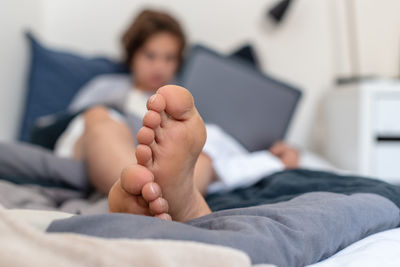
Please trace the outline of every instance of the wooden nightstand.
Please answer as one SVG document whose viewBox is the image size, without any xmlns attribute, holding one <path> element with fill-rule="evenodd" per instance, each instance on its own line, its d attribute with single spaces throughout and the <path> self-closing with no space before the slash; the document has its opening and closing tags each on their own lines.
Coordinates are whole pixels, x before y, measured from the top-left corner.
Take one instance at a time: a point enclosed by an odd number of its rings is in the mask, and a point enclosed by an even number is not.
<svg viewBox="0 0 400 267">
<path fill-rule="evenodd" d="M 393 183 L 400 184 L 400 80 L 374 80 L 355 85 L 338 88 L 328 94 L 323 107 L 324 140 L 322 145 L 323 153 L 327 159 L 340 168 L 387 181 Z"/>
</svg>

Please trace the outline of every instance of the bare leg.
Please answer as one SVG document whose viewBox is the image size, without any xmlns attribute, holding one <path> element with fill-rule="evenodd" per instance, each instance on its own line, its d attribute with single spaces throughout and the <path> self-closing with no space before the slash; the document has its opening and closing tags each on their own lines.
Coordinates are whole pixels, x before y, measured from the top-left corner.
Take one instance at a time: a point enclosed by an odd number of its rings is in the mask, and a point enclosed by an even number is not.
<svg viewBox="0 0 400 267">
<path fill-rule="evenodd" d="M 125 124 L 116 121 L 110 117 L 107 109 L 102 107 L 94 107 L 84 113 L 85 123 L 85 131 L 80 142 L 79 140 L 77 145 L 81 145 L 81 155 L 87 164 L 89 176 L 92 183 L 98 191 L 107 194 L 112 186 L 118 179 L 122 171 L 125 167 L 136 163 L 135 152 L 135 146 L 134 139 L 130 130 Z"/>
<path fill-rule="evenodd" d="M 151 216 L 152 215 L 163 219 L 170 220 L 171 218 L 168 214 L 168 203 L 161 195 L 161 189 L 158 184 L 154 183 L 154 177 L 145 173 L 135 180 L 135 184 L 129 188 L 130 194 L 122 190 L 122 186 L 119 186 L 119 176 L 122 172 L 129 176 L 129 170 L 127 167 L 136 163 L 134 140 L 129 128 L 124 124 L 116 121 L 109 116 L 109 112 L 106 108 L 100 107 L 94 107 L 84 113 L 85 123 L 85 131 L 83 135 L 76 144 L 74 150 L 75 158 L 86 161 L 88 168 L 89 176 L 92 183 L 98 191 L 108 194 L 114 183 L 116 189 L 121 189 L 117 195 L 119 202 L 126 202 L 128 196 L 130 200 L 125 210 L 131 213 Z M 109 208 L 119 213 L 118 207 L 114 207 L 111 204 Z"/>
<path fill-rule="evenodd" d="M 211 159 L 205 154 L 201 153 L 196 163 L 194 171 L 194 181 L 195 185 L 201 194 L 204 196 L 206 195 L 208 186 L 214 181 L 216 176 L 213 168 Z"/>
</svg>

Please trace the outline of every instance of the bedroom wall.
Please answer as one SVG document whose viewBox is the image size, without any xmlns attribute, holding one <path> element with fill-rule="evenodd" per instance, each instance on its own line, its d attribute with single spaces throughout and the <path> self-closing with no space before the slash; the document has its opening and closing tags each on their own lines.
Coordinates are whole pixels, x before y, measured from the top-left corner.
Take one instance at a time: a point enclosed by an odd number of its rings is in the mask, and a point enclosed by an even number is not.
<svg viewBox="0 0 400 267">
<path fill-rule="evenodd" d="M 28 48 L 24 40 L 22 33 L 27 26 L 37 30 L 41 28 L 42 8 L 42 0 L 37 0 L 33 1 L 29 0 L 7 0 L 5 1 L 0 1 L 0 92 L 0 140 L 11 140 L 16 136 L 19 126 L 25 91 L 25 80 L 28 63 Z"/>
<path fill-rule="evenodd" d="M 359 53 L 361 74 L 373 74 L 385 77 L 400 77 L 400 1 L 396 0 L 383 0 L 379 1 L 371 0 L 356 0 L 356 4 L 357 8 L 356 13 L 359 32 Z"/>
<path fill-rule="evenodd" d="M 350 71 L 347 56 L 347 37 L 345 30 L 346 14 L 344 10 L 344 0 L 327 1 L 313 0 L 297 0 L 290 10 L 287 18 L 282 25 L 275 26 L 264 18 L 266 11 L 276 0 L 235 1 L 227 0 L 214 1 L 210 0 L 198 1 L 172 0 L 167 1 L 155 0 L 151 6 L 164 7 L 179 18 L 186 30 L 190 42 L 202 42 L 222 52 L 229 52 L 248 40 L 254 43 L 264 70 L 304 89 L 304 97 L 288 136 L 290 142 L 306 148 L 315 148 L 315 137 L 314 133 L 318 133 L 318 126 L 315 122 L 319 100 L 327 90 L 332 89 L 334 80 L 338 74 L 346 74 Z M 18 14 L 19 20 L 15 19 L 16 24 L 32 23 L 38 34 L 47 44 L 88 54 L 105 54 L 118 57 L 120 33 L 139 10 L 149 2 L 144 0 L 84 0 L 43 0 L 39 1 L 19 0 L 5 0 Z M 387 77 L 398 73 L 400 22 L 396 12 L 400 7 L 400 2 L 396 0 L 355 0 L 360 40 L 360 61 L 362 73 L 367 74 L 375 73 Z M 1 101 L 10 103 L 2 99 L 19 98 L 18 94 L 5 93 L 1 90 Z M 13 120 L 0 113 L 0 126 L 7 125 Z M 31 10 L 35 13 L 25 18 L 24 10 Z M 0 138 L 14 136 L 11 132 L 0 135 Z M 20 38 L 15 40 L 22 47 Z M 21 27 L 14 26 L 15 31 Z"/>
</svg>

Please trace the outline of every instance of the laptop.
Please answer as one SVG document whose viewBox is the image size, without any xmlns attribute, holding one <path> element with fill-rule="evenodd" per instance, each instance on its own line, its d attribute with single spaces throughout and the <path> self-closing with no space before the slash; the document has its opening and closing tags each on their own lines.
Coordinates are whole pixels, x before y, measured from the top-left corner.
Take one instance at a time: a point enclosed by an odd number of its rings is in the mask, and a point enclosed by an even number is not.
<svg viewBox="0 0 400 267">
<path fill-rule="evenodd" d="M 206 123 L 216 124 L 232 136 L 251 152 L 268 149 L 276 140 L 283 140 L 301 95 L 300 90 L 288 84 L 276 80 L 269 76 L 264 74 L 246 62 L 238 58 L 234 58 L 221 55 L 203 46 L 198 45 L 193 47 L 189 56 L 179 77 L 179 84 L 188 89 L 193 95 L 197 109 Z"/>
</svg>

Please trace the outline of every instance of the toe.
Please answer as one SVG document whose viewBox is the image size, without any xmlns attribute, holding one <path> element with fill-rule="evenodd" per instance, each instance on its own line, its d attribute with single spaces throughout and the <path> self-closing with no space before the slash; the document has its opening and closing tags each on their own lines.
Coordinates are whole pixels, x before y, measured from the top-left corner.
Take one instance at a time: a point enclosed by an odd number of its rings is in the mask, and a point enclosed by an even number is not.
<svg viewBox="0 0 400 267">
<path fill-rule="evenodd" d="M 155 137 L 154 129 L 153 131 L 151 128 L 144 126 L 139 131 L 137 135 L 137 142 L 140 144 L 149 145 L 154 141 Z"/>
<path fill-rule="evenodd" d="M 149 203 L 149 207 L 151 212 L 155 215 L 164 213 L 168 213 L 169 208 L 167 200 L 161 197 L 158 198 L 150 202 Z"/>
<path fill-rule="evenodd" d="M 120 179 L 113 186 L 110 191 L 108 196 L 109 212 L 127 213 L 147 215 L 151 215 L 148 207 L 148 203 L 141 197 L 135 196 L 128 193 L 122 188 Z"/>
<path fill-rule="evenodd" d="M 172 221 L 172 217 L 167 213 L 161 213 L 163 214 L 158 214 L 153 217 L 156 217 L 164 220 L 171 221 Z"/>
<path fill-rule="evenodd" d="M 135 195 L 139 195 L 144 185 L 154 180 L 154 176 L 153 175 L 148 169 L 143 166 L 135 164 L 126 168 L 122 171 L 121 178 L 121 186 L 127 193 Z"/>
<path fill-rule="evenodd" d="M 166 103 L 164 98 L 163 95 L 159 94 L 155 94 L 151 97 L 150 97 L 147 103 L 147 106 L 148 110 L 152 110 L 157 112 L 160 113 L 161 119 L 161 126 L 167 121 L 168 117 L 166 113 L 165 114 Z"/>
<path fill-rule="evenodd" d="M 163 96 L 159 94 L 154 94 L 154 95 L 150 97 L 147 103 L 147 106 L 148 110 L 152 110 L 158 112 L 164 111 L 166 104 L 165 100 Z"/>
<path fill-rule="evenodd" d="M 189 118 L 193 115 L 195 111 L 193 98 L 189 91 L 182 87 L 174 85 L 166 85 L 157 90 L 157 94 L 162 95 L 165 101 L 166 105 L 165 109 L 168 114 L 173 118 L 177 120 L 185 120 Z M 159 98 L 158 96 L 156 100 Z"/>
<path fill-rule="evenodd" d="M 143 119 L 143 126 L 145 126 L 149 128 L 154 129 L 160 126 L 161 121 L 161 117 L 159 113 L 155 111 L 151 110 L 149 110 L 145 115 Z"/>
<path fill-rule="evenodd" d="M 143 166 L 148 166 L 152 161 L 152 151 L 150 147 L 146 145 L 139 144 L 136 148 L 135 155 L 136 155 L 137 163 Z"/>
<path fill-rule="evenodd" d="M 160 197 L 161 197 L 161 189 L 159 185 L 156 183 L 152 182 L 144 185 L 142 189 L 142 196 L 146 201 L 150 202 L 155 200 Z"/>
</svg>

